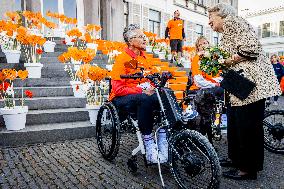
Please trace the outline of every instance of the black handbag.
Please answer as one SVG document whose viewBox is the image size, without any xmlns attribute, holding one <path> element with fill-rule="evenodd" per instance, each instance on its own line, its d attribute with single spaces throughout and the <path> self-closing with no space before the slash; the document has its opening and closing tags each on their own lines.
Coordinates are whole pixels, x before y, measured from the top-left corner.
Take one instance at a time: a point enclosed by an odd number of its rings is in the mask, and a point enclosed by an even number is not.
<svg viewBox="0 0 284 189">
<path fill-rule="evenodd" d="M 243 70 L 235 71 L 231 69 L 227 69 L 222 75 L 223 79 L 220 84 L 221 87 L 241 100 L 243 100 L 247 98 L 252 91 L 256 86 L 256 84 L 243 76 L 241 73 L 243 72 Z"/>
</svg>

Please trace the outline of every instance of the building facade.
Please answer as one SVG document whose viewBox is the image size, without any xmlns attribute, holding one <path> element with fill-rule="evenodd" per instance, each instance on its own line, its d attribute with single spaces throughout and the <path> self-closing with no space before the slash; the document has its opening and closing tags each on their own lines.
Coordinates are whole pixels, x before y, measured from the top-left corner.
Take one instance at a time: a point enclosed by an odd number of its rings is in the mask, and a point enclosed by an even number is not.
<svg viewBox="0 0 284 189">
<path fill-rule="evenodd" d="M 265 53 L 266 51 L 267 56 L 271 56 L 273 54 L 284 55 L 284 6 L 280 6 L 280 7 L 268 9 L 256 12 L 248 13 L 245 17 L 255 28 L 257 32 L 264 49 Z"/>
<path fill-rule="evenodd" d="M 237 10 L 238 6 L 238 0 L 154 0 L 156 1 L 150 0 L 0 0 L 0 19 L 2 19 L 3 15 L 6 11 L 29 10 L 40 12 L 45 15 L 47 11 L 62 13 L 70 17 L 77 17 L 79 27 L 88 23 L 99 24 L 101 25 L 103 29 L 101 35 L 103 39 L 122 41 L 123 39 L 122 35 L 123 29 L 126 25 L 133 23 L 139 24 L 145 31 L 149 31 L 158 34 L 159 37 L 164 38 L 166 26 L 168 21 L 173 18 L 173 13 L 175 10 L 179 10 L 184 21 L 184 27 L 188 45 L 193 45 L 196 38 L 200 35 L 206 36 L 212 44 L 218 44 L 219 39 L 219 35 L 211 30 L 211 29 L 208 25 L 208 20 L 207 7 L 211 6 L 218 3 L 227 3 L 233 5 Z"/>
</svg>

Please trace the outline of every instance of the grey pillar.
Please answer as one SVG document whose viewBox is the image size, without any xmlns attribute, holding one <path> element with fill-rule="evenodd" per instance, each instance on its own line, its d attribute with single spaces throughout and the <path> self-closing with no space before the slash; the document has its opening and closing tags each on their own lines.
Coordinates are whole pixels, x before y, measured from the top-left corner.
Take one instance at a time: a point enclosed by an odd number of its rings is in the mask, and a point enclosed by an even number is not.
<svg viewBox="0 0 284 189">
<path fill-rule="evenodd" d="M 100 25 L 100 1 L 98 0 L 84 0 L 84 14 L 85 19 L 84 24 L 96 24 Z"/>
</svg>

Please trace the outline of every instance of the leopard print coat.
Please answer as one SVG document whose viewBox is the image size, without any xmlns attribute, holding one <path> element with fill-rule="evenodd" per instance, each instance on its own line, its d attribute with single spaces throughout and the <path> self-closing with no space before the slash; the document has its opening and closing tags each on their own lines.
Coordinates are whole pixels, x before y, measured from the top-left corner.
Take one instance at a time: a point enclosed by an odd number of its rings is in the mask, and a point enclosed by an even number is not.
<svg viewBox="0 0 284 189">
<path fill-rule="evenodd" d="M 280 87 L 274 72 L 273 67 L 268 58 L 264 56 L 264 52 L 260 43 L 252 26 L 244 19 L 240 17 L 236 16 L 227 16 L 224 20 L 223 31 L 220 43 L 220 47 L 225 50 L 232 54 L 237 54 L 247 59 L 229 67 L 236 71 L 243 70 L 243 75 L 250 80 L 254 82 L 256 86 L 249 96 L 245 100 L 241 100 L 229 93 L 229 98 L 231 106 L 241 106 L 249 104 L 265 98 L 280 95 L 281 93 Z"/>
</svg>

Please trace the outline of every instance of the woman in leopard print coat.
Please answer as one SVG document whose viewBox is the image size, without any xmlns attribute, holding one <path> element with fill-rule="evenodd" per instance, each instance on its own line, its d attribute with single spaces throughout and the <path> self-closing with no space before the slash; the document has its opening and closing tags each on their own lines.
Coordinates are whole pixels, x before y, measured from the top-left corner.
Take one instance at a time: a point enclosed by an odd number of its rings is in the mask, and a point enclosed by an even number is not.
<svg viewBox="0 0 284 189">
<path fill-rule="evenodd" d="M 273 68 L 268 59 L 264 54 L 262 47 L 252 26 L 243 18 L 236 16 L 236 12 L 234 8 L 227 4 L 218 4 L 213 7 L 209 8 L 209 24 L 214 31 L 222 33 L 221 42 L 221 47 L 233 56 L 225 61 L 225 65 L 236 71 L 243 70 L 243 75 L 247 78 L 255 83 L 256 87 L 246 99 L 242 100 L 231 94 L 229 94 L 228 121 L 228 129 L 227 133 L 228 141 L 228 156 L 232 162 L 221 162 L 221 165 L 230 165 L 239 169 L 236 171 L 228 171 L 223 173 L 224 177 L 241 180 L 248 179 L 257 179 L 257 172 L 263 170 L 263 161 L 264 157 L 263 140 L 264 140 L 262 122 L 264 117 L 265 101 L 266 98 L 278 95 L 281 93 L 279 84 L 275 75 Z"/>
</svg>

